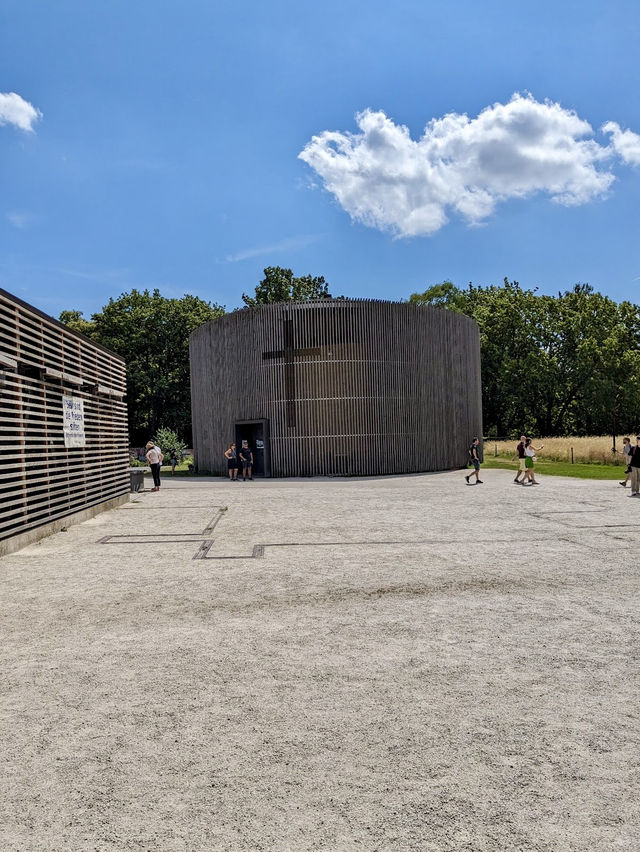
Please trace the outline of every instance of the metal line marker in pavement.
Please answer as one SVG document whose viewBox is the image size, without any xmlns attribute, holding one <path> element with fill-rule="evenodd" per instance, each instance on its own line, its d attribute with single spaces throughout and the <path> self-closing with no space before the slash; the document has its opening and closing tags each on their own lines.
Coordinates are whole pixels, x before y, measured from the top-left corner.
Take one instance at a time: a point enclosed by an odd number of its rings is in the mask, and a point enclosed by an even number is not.
<svg viewBox="0 0 640 852">
<path fill-rule="evenodd" d="M 163 533 L 143 534 L 137 533 L 117 535 L 107 535 L 96 542 L 102 544 L 148 544 L 153 542 L 162 544 L 175 543 L 199 543 L 198 549 L 192 559 L 203 559 L 209 551 L 215 540 L 208 537 L 227 511 L 227 506 L 223 507 L 217 507 L 217 512 L 206 526 L 202 533 Z"/>
</svg>

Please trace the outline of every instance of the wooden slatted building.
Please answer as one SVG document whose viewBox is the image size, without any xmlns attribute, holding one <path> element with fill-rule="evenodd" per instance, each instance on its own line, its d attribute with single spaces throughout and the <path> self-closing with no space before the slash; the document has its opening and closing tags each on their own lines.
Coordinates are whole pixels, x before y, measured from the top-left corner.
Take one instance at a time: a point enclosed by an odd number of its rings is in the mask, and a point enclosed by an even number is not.
<svg viewBox="0 0 640 852">
<path fill-rule="evenodd" d="M 128 455 L 125 364 L 121 358 L 5 291 L 0 289 L 0 554 L 10 552 L 51 531 L 127 500 L 130 488 Z"/>
<path fill-rule="evenodd" d="M 253 450 L 258 474 L 269 476 L 366 475 L 441 470 L 464 466 L 472 436 L 482 434 L 479 330 L 473 319 L 452 312 L 403 303 L 367 300 L 320 300 L 300 303 L 289 302 L 244 309 L 213 320 L 192 332 L 190 343 L 192 412 L 195 460 L 199 471 L 227 472 L 223 452 L 231 441 L 247 438 Z"/>
</svg>

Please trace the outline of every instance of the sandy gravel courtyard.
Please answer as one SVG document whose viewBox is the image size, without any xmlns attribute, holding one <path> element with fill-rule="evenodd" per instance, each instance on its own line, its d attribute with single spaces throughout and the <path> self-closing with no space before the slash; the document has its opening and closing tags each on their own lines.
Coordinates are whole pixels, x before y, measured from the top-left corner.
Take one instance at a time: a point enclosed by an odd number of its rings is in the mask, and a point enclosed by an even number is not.
<svg viewBox="0 0 640 852">
<path fill-rule="evenodd" d="M 586 850 L 640 850 L 640 739 L 638 675 L 640 502 L 614 483 L 547 477 L 538 488 L 514 486 L 509 471 L 486 471 L 484 485 L 465 486 L 462 472 L 357 480 L 165 480 L 162 492 L 133 495 L 130 503 L 2 559 L 1 850 L 471 850 Z"/>
</svg>

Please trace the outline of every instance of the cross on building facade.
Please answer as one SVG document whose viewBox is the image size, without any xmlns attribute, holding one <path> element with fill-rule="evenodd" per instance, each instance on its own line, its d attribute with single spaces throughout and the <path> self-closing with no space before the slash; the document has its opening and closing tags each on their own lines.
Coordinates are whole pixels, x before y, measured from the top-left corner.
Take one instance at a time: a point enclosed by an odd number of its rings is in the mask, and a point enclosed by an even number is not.
<svg viewBox="0 0 640 852">
<path fill-rule="evenodd" d="M 262 352 L 263 361 L 284 359 L 285 415 L 285 425 L 289 428 L 297 428 L 297 417 L 296 402 L 297 396 L 295 366 L 295 358 L 304 355 L 317 355 L 322 353 L 324 347 L 306 347 L 296 348 L 294 341 L 294 324 L 292 319 L 283 319 L 283 349 L 279 350 Z"/>
</svg>

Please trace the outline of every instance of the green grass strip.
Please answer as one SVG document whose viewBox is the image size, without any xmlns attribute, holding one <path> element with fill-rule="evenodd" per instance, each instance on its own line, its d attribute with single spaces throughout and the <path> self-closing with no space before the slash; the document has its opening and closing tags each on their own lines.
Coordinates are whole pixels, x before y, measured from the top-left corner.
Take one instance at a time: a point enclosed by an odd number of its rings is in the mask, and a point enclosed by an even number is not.
<svg viewBox="0 0 640 852">
<path fill-rule="evenodd" d="M 535 472 L 540 475 L 563 476 L 587 479 L 606 480 L 615 480 L 622 481 L 624 477 L 624 467 L 617 465 L 612 465 L 562 462 L 538 460 L 535 465 Z M 517 469 L 516 463 L 493 458 L 486 458 L 481 467 L 489 469 L 504 469 L 514 471 L 514 476 Z"/>
</svg>

